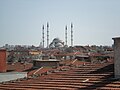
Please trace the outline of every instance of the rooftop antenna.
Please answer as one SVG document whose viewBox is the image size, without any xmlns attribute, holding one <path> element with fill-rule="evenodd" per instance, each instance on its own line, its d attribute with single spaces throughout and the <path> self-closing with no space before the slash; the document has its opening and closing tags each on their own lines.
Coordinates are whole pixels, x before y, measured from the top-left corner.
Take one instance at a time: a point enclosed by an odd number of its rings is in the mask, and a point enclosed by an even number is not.
<svg viewBox="0 0 120 90">
<path fill-rule="evenodd" d="M 47 21 L 47 48 L 49 48 L 49 23 Z"/>
<path fill-rule="evenodd" d="M 73 46 L 73 24 L 71 22 L 71 46 Z"/>
<path fill-rule="evenodd" d="M 43 49 L 44 47 L 44 24 L 42 28 L 42 32 L 43 44 Z"/>
<path fill-rule="evenodd" d="M 67 46 L 67 26 L 66 24 L 65 31 L 65 42 Z"/>
</svg>

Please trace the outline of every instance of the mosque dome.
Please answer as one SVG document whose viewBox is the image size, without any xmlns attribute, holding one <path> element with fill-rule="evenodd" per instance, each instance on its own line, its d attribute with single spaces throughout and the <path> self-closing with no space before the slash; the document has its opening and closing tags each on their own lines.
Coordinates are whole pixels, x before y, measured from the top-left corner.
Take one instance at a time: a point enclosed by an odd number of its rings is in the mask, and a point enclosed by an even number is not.
<svg viewBox="0 0 120 90">
<path fill-rule="evenodd" d="M 57 48 L 61 47 L 64 47 L 64 42 L 58 38 L 54 38 L 52 42 L 50 43 L 49 47 L 52 48 L 59 47 Z"/>
</svg>

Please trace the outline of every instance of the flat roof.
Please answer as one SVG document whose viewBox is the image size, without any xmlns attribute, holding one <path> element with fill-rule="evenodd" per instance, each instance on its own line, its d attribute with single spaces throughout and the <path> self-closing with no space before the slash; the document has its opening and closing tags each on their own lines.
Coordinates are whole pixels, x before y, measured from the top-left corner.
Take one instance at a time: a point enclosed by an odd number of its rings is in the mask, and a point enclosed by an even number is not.
<svg viewBox="0 0 120 90">
<path fill-rule="evenodd" d="M 27 72 L 3 72 L 5 73 L 0 73 L 0 75 L 6 75 L 17 74 L 27 74 Z"/>
<path fill-rule="evenodd" d="M 90 57 L 87 55 L 77 55 L 75 56 L 82 57 Z"/>
<path fill-rule="evenodd" d="M 112 38 L 113 40 L 116 39 L 120 39 L 120 37 L 116 37 Z"/>
<path fill-rule="evenodd" d="M 59 61 L 61 60 L 53 59 L 46 60 L 38 59 L 34 59 L 34 61 L 40 61 L 44 62 L 49 61 Z"/>
<path fill-rule="evenodd" d="M 0 51 L 6 51 L 6 49 L 2 48 L 0 48 Z"/>
</svg>

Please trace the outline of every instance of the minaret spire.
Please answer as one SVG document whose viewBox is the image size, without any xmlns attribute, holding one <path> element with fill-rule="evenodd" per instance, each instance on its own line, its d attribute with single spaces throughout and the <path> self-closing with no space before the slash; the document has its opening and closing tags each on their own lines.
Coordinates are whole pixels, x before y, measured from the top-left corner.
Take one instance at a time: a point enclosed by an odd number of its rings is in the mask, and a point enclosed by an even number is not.
<svg viewBox="0 0 120 90">
<path fill-rule="evenodd" d="M 71 46 L 73 46 L 73 24 L 71 22 Z"/>
<path fill-rule="evenodd" d="M 49 48 L 49 23 L 47 21 L 47 48 Z"/>
<path fill-rule="evenodd" d="M 65 31 L 65 42 L 67 46 L 67 26 L 66 24 Z"/>
<path fill-rule="evenodd" d="M 44 24 L 42 28 L 42 32 L 43 44 L 43 49 L 44 47 Z"/>
</svg>

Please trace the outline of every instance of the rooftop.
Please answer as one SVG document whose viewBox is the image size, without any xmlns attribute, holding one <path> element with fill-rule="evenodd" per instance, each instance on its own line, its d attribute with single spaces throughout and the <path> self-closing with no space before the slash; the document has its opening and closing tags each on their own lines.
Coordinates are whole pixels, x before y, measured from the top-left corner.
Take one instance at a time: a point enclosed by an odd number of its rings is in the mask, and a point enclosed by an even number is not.
<svg viewBox="0 0 120 90">
<path fill-rule="evenodd" d="M 40 59 L 34 59 L 34 61 L 40 61 L 44 62 L 49 61 L 59 61 L 61 60 L 53 59 L 44 60 Z"/>
<path fill-rule="evenodd" d="M 116 39 L 120 39 L 120 37 L 116 37 L 112 38 L 113 40 Z"/>
<path fill-rule="evenodd" d="M 82 62 L 77 60 L 74 60 L 70 61 L 69 59 L 69 65 L 66 60 L 65 65 L 66 66 L 61 66 L 55 69 L 49 68 L 36 69 L 33 73 L 38 70 L 38 72 L 36 72 L 36 75 L 30 78 L 30 77 L 25 79 L 8 82 L 0 84 L 0 89 L 4 90 L 8 89 L 7 90 L 11 89 L 14 90 L 44 90 L 42 89 L 48 90 L 52 89 L 59 90 L 94 90 L 119 90 L 120 88 L 120 81 L 116 79 L 113 78 L 113 73 L 114 75 L 113 69 L 114 71 L 113 65 L 114 67 L 113 62 L 109 62 L 100 64 L 94 64 L 86 62 Z M 43 72 L 46 71 L 48 72 Z"/>
</svg>

